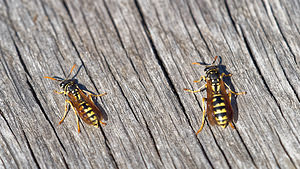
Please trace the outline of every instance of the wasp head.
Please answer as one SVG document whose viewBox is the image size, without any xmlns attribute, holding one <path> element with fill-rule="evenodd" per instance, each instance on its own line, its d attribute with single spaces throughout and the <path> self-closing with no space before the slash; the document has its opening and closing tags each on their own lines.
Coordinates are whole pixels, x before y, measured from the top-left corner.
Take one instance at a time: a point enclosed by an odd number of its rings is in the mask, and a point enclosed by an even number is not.
<svg viewBox="0 0 300 169">
<path fill-rule="evenodd" d="M 212 65 L 214 66 L 208 66 L 203 70 L 207 73 L 205 74 L 218 73 L 219 71 L 219 70 L 218 66 Z"/>
<path fill-rule="evenodd" d="M 67 79 L 69 80 L 65 80 L 60 83 L 60 87 L 66 92 L 71 92 L 76 89 L 76 85 L 75 80 L 71 79 Z"/>
</svg>

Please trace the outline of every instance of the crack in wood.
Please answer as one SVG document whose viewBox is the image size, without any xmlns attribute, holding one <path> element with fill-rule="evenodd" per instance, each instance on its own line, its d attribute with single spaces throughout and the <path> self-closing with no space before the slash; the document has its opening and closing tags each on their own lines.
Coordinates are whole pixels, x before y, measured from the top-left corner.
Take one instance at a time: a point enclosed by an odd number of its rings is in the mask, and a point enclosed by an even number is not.
<svg viewBox="0 0 300 169">
<path fill-rule="evenodd" d="M 31 92 L 36 102 L 40 108 L 43 113 L 44 116 L 48 122 L 52 129 L 60 145 L 65 152 L 66 152 L 66 150 L 61 140 L 58 135 L 58 134 L 55 129 L 49 118 L 46 113 L 39 99 L 38 98 L 36 93 L 31 83 L 27 80 L 26 83 L 27 81 L 27 85 L 28 85 Z"/>
<path fill-rule="evenodd" d="M 191 8 L 190 3 L 187 3 L 188 9 L 192 19 L 193 23 L 197 30 L 199 34 L 206 46 L 207 50 L 208 50 L 210 55 L 212 55 L 212 53 L 211 49 L 210 49 L 208 44 L 205 38 L 204 37 L 204 36 L 200 29 L 198 25 L 195 17 L 193 13 Z M 201 61 L 204 62 L 203 58 Z"/>
<path fill-rule="evenodd" d="M 296 58 L 296 56 L 293 51 L 283 31 L 282 30 L 282 29 L 275 14 L 274 14 L 272 6 L 270 6 L 270 9 L 272 13 L 272 15 L 275 21 L 277 27 L 284 41 L 292 55 L 295 62 L 296 63 L 297 63 Z"/>
<path fill-rule="evenodd" d="M 227 0 L 224 0 L 224 2 L 225 8 L 227 12 L 233 27 L 234 27 L 234 28 L 237 34 L 238 33 L 240 32 L 237 30 L 237 25 L 234 19 L 232 13 L 231 15 L 231 11 L 228 4 Z"/>
<path fill-rule="evenodd" d="M 286 154 L 293 165 L 294 168 L 297 168 L 297 166 L 296 166 L 294 161 L 293 158 L 292 159 L 289 153 L 286 149 L 283 143 L 282 142 L 282 141 L 277 131 L 278 130 L 274 130 L 274 132 L 277 136 L 279 142 L 282 148 Z"/>
<path fill-rule="evenodd" d="M 256 164 L 254 159 L 250 151 L 247 146 L 247 145 L 243 139 L 238 129 L 236 129 L 236 133 L 237 133 L 241 141 L 243 146 L 246 150 L 250 158 L 252 163 L 253 163 L 256 168 L 259 168 Z"/>
<path fill-rule="evenodd" d="M 32 149 L 28 139 L 23 129 L 22 132 L 25 139 L 26 144 L 30 152 L 31 158 L 32 156 L 34 163 L 35 161 L 35 164 L 38 169 L 42 169 L 41 168 L 35 155 L 33 149 Z"/>
<path fill-rule="evenodd" d="M 265 1 L 251 1 L 165 0 L 95 0 L 80 1 L 61 0 L 56 3 L 52 1 L 20 1 L 12 2 L 5 0 L 2 3 L 2 11 L 0 26 L 0 36 L 2 40 L 0 46 L 0 97 L 0 102 L 4 107 L 0 109 L 0 119 L 2 123 L 0 134 L 4 149 L 0 151 L 0 167 L 13 168 L 17 162 L 17 168 L 24 167 L 40 168 L 51 166 L 58 168 L 95 168 L 94 164 L 106 168 L 132 168 L 140 165 L 146 168 L 219 168 L 259 168 L 299 168 L 298 154 L 299 134 L 298 115 L 294 109 L 299 107 L 300 98 L 297 85 L 299 65 L 297 52 L 300 48 L 296 40 L 300 31 L 297 7 L 299 3 L 292 0 L 273 2 Z M 245 125 L 229 134 L 227 130 L 215 132 L 215 128 L 208 124 L 207 129 L 199 138 L 193 135 L 191 123 L 198 114 L 189 115 L 191 109 L 199 111 L 202 107 L 196 96 L 190 97 L 181 94 L 183 83 L 189 84 L 187 74 L 197 73 L 186 61 L 193 57 L 209 61 L 211 53 L 224 52 L 229 53 L 226 62 L 237 59 L 242 61 L 233 65 L 241 73 L 238 77 L 237 84 L 244 86 L 250 91 L 243 105 L 247 112 L 241 116 Z M 49 89 L 51 85 L 41 80 L 44 72 L 62 72 L 66 75 L 65 62 L 81 61 L 86 79 L 98 91 L 97 72 L 102 71 L 108 76 L 101 84 L 104 88 L 114 90 L 108 100 L 115 101 L 124 105 L 106 105 L 113 115 L 110 125 L 97 131 L 80 135 L 76 132 L 68 131 L 58 138 L 48 113 L 47 104 L 55 106 L 50 109 L 55 109 L 57 100 L 41 90 L 39 86 Z M 43 137 L 44 133 L 35 132 L 49 130 L 52 135 Z M 272 82 L 272 78 L 279 82 L 278 87 Z M 38 18 L 37 22 L 33 22 L 35 14 Z M 64 144 L 66 151 L 58 144 Z M 129 75 L 130 79 L 125 78 L 124 74 Z M 291 103 L 291 108 L 284 104 Z M 285 97 L 286 92 L 292 95 Z M 189 56 L 190 51 L 195 56 Z M 99 71 L 99 65 L 104 69 Z M 49 138 L 55 141 L 43 140 Z"/>
<path fill-rule="evenodd" d="M 18 162 L 19 162 L 18 158 L 14 155 L 16 155 L 10 146 L 11 144 L 11 142 L 10 142 L 6 139 L 4 135 L 3 136 L 1 132 L 0 134 L 2 139 L 5 144 L 6 145 L 7 145 L 8 152 L 5 153 L 8 153 L 9 151 L 9 155 L 10 154 L 12 158 L 14 163 L 15 163 L 18 168 L 20 168 L 20 166 Z M 14 134 L 12 131 L 13 135 L 14 135 Z M 1 147 L 3 147 L 2 145 Z"/>
</svg>

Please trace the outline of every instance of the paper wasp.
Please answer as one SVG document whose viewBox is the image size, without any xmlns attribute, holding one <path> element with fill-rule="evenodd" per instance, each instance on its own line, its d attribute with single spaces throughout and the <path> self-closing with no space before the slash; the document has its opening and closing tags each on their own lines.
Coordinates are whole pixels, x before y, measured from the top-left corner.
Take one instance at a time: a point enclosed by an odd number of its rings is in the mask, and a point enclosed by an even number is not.
<svg viewBox="0 0 300 169">
<path fill-rule="evenodd" d="M 58 94 L 63 94 L 68 97 L 65 101 L 65 111 L 63 116 L 59 123 L 60 124 L 63 122 L 67 114 L 68 108 L 68 103 L 70 104 L 76 116 L 76 119 L 78 128 L 78 132 L 80 132 L 79 120 L 78 115 L 79 115 L 82 120 L 86 123 L 90 125 L 92 125 L 96 127 L 99 127 L 99 123 L 103 124 L 105 127 L 106 123 L 102 122 L 103 118 L 102 112 L 100 110 L 95 104 L 92 98 L 92 96 L 97 97 L 102 96 L 107 94 L 108 93 L 104 93 L 99 95 L 95 95 L 85 90 L 80 89 L 75 79 L 68 79 L 76 65 L 74 64 L 68 76 L 64 79 L 59 79 L 56 77 L 44 77 L 52 80 L 59 81 L 60 83 L 60 87 L 64 90 L 58 93 L 55 89 L 54 92 Z"/>
<path fill-rule="evenodd" d="M 237 95 L 246 94 L 246 92 L 237 93 L 231 90 L 231 88 L 223 81 L 223 77 L 233 76 L 230 74 L 226 74 L 224 73 L 220 74 L 219 70 L 220 62 L 217 66 L 215 63 L 218 57 L 216 56 L 211 64 L 198 63 L 198 62 L 192 64 L 202 65 L 206 65 L 204 70 L 206 74 L 205 76 L 201 76 L 199 80 L 193 82 L 198 83 L 205 79 L 206 83 L 197 90 L 193 91 L 188 89 L 183 90 L 194 93 L 199 92 L 206 89 L 207 93 L 207 98 L 202 98 L 202 105 L 204 106 L 205 100 L 207 104 L 205 109 L 207 110 L 203 109 L 203 114 L 201 128 L 197 131 L 196 135 L 200 133 L 204 126 L 205 112 L 208 116 L 208 119 L 210 124 L 214 125 L 218 125 L 224 128 L 229 124 L 233 129 L 235 128 L 233 124 L 233 110 L 231 104 L 231 93 Z M 228 92 L 226 91 L 226 87 L 230 91 Z"/>
</svg>

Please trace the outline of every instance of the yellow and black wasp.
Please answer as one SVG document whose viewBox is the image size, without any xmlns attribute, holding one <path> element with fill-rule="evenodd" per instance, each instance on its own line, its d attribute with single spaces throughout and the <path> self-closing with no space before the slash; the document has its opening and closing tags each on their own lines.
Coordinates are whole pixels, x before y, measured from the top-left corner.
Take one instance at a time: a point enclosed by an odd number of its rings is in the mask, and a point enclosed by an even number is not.
<svg viewBox="0 0 300 169">
<path fill-rule="evenodd" d="M 199 92 L 206 89 L 207 93 L 207 98 L 202 98 L 202 105 L 204 106 L 205 100 L 207 104 L 206 111 L 204 107 L 203 112 L 202 123 L 200 128 L 197 132 L 196 135 L 200 133 L 203 128 L 204 124 L 205 114 L 209 115 L 208 116 L 209 123 L 213 125 L 218 125 L 224 128 L 229 124 L 233 129 L 235 128 L 233 124 L 233 110 L 231 104 L 231 93 L 237 95 L 246 94 L 246 92 L 237 93 L 231 90 L 229 86 L 223 81 L 223 77 L 233 76 L 230 74 L 226 74 L 224 73 L 220 74 L 219 67 L 220 63 L 217 65 L 214 64 L 219 56 L 216 56 L 213 62 L 209 65 L 197 62 L 192 64 L 202 65 L 206 65 L 205 70 L 206 75 L 200 77 L 200 79 L 193 82 L 200 82 L 205 79 L 206 83 L 197 90 L 193 91 L 188 89 L 183 90 L 194 93 Z M 226 87 L 230 91 L 228 92 L 226 91 Z"/>
<path fill-rule="evenodd" d="M 99 127 L 99 123 L 103 124 L 105 127 L 106 123 L 102 122 L 103 118 L 103 115 L 99 108 L 96 106 L 92 98 L 92 96 L 97 97 L 102 96 L 107 94 L 108 93 L 104 93 L 99 95 L 95 95 L 85 90 L 81 90 L 75 80 L 76 79 L 68 79 L 72 72 L 75 67 L 75 64 L 74 64 L 68 76 L 64 79 L 57 79 L 57 77 L 44 77 L 52 80 L 59 81 L 60 83 L 60 87 L 64 90 L 58 93 L 55 89 L 54 92 L 59 94 L 63 94 L 68 97 L 65 101 L 65 111 L 63 116 L 59 123 L 60 124 L 63 122 L 67 114 L 68 107 L 68 103 L 70 104 L 75 113 L 78 128 L 78 132 L 80 132 L 79 120 L 78 115 L 79 115 L 82 120 L 86 123 L 90 125 L 92 125 L 96 127 Z"/>
</svg>

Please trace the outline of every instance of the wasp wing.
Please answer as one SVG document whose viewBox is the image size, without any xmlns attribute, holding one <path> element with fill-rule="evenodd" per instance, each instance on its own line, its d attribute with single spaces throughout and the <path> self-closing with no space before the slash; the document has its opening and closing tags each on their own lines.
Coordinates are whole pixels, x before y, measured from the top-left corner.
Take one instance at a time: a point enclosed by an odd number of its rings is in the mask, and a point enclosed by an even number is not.
<svg viewBox="0 0 300 169">
<path fill-rule="evenodd" d="M 220 83 L 220 87 L 221 93 L 224 98 L 225 106 L 226 110 L 226 114 L 228 118 L 228 122 L 232 122 L 233 118 L 233 110 L 232 108 L 230 99 L 227 92 L 224 84 L 225 83 L 221 78 Z"/>
<path fill-rule="evenodd" d="M 213 125 L 217 124 L 217 122 L 216 122 L 214 113 L 213 108 L 213 97 L 212 82 L 211 80 L 207 80 L 207 91 L 206 89 L 207 93 L 207 113 L 208 119 L 210 124 Z"/>
</svg>

